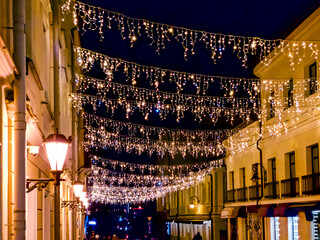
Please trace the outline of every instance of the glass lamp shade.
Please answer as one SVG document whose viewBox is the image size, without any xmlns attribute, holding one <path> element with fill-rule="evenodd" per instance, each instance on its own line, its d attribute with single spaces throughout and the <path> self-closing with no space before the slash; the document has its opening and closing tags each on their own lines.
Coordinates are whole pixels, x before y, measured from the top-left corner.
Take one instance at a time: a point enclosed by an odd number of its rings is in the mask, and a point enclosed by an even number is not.
<svg viewBox="0 0 320 240">
<path fill-rule="evenodd" d="M 195 205 L 194 204 L 190 204 L 189 206 L 191 209 L 195 208 Z"/>
<path fill-rule="evenodd" d="M 84 202 L 87 197 L 86 196 L 86 192 L 81 192 L 80 197 L 80 201 L 83 202 Z"/>
<path fill-rule="evenodd" d="M 80 198 L 80 196 L 83 191 L 84 186 L 82 182 L 78 181 L 77 181 L 73 183 L 73 190 L 76 198 Z"/>
<path fill-rule="evenodd" d="M 63 134 L 52 134 L 47 137 L 47 138 L 44 143 L 47 153 L 50 165 L 52 171 L 62 171 L 65 161 L 68 149 L 70 143 Z"/>
</svg>

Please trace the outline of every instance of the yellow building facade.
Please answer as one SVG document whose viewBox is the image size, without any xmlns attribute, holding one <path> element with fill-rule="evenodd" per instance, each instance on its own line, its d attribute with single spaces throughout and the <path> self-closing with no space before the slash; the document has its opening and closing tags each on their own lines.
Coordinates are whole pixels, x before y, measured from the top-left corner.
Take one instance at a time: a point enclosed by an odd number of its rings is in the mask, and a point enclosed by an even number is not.
<svg viewBox="0 0 320 240">
<path fill-rule="evenodd" d="M 53 112 L 54 104 L 53 77 L 53 40 L 52 17 L 52 8 L 50 0 L 31 0 L 26 2 L 25 30 L 26 36 L 26 117 L 27 125 L 26 129 L 27 143 L 26 175 L 28 179 L 52 178 L 49 164 L 43 143 L 46 137 L 54 132 L 53 126 L 54 116 Z M 19 73 L 16 69 L 13 58 L 14 46 L 13 21 L 13 0 L 0 0 L 0 82 L 1 86 L 0 97 L 0 113 L 1 129 L 0 133 L 1 151 L 0 174 L 0 239 L 14 239 L 14 180 L 14 116 L 13 82 Z M 60 56 L 59 62 L 60 86 L 60 118 L 62 119 L 59 131 L 66 136 L 72 136 L 73 140 L 67 156 L 64 172 L 62 176 L 65 180 L 61 185 L 61 201 L 67 201 L 74 200 L 74 195 L 72 191 L 72 181 L 77 180 L 78 160 L 82 150 L 78 144 L 78 132 L 77 118 L 68 99 L 72 90 L 73 78 L 73 44 L 80 42 L 76 32 L 72 27 L 72 20 L 67 18 L 60 22 L 59 36 Z M 26 239 L 53 239 L 54 218 L 53 211 L 53 186 L 50 182 L 45 188 L 36 188 L 26 194 Z M 83 219 L 82 212 L 64 206 L 61 210 L 61 239 L 83 239 L 84 233 L 81 228 Z M 32 187 L 35 181 L 30 181 L 28 187 Z"/>
<path fill-rule="evenodd" d="M 292 41 L 292 48 L 295 40 L 302 42 L 302 46 L 312 44 L 314 51 L 302 49 L 301 54 L 293 56 L 285 49 L 283 53 L 276 49 L 272 52 L 270 61 L 267 65 L 262 63 L 255 67 L 254 72 L 261 80 L 261 99 L 262 113 L 260 126 L 258 121 L 252 123 L 224 142 L 228 153 L 225 160 L 227 168 L 227 197 L 225 207 L 222 213 L 222 218 L 228 219 L 228 239 L 267 239 L 273 240 L 296 239 L 319 239 L 319 212 L 320 208 L 319 167 L 320 124 L 319 109 L 319 59 L 318 50 L 319 44 L 315 44 L 320 38 L 320 9 L 317 9 L 296 28 L 287 38 Z M 262 168 L 260 164 L 260 149 L 261 157 Z"/>
<path fill-rule="evenodd" d="M 224 178 L 225 172 L 223 167 L 210 172 L 208 176 L 201 182 L 194 185 L 187 189 L 180 190 L 169 194 L 162 198 L 157 200 L 157 212 L 166 212 L 167 230 L 171 239 L 190 240 L 199 232 L 203 239 L 222 239 L 227 236 L 227 222 L 219 217 L 223 208 L 224 190 Z"/>
</svg>

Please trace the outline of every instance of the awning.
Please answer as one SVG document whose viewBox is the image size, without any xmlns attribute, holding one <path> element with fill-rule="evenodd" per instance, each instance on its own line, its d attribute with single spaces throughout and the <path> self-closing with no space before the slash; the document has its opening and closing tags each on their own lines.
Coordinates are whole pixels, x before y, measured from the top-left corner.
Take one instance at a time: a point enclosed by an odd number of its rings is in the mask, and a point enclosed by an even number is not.
<svg viewBox="0 0 320 240">
<path fill-rule="evenodd" d="M 311 221 L 313 220 L 313 216 L 312 211 L 318 209 L 319 209 L 319 205 L 316 203 L 306 203 L 304 204 L 296 204 L 288 206 L 286 210 L 286 216 L 297 216 L 299 211 L 304 211 L 305 213 L 306 219 L 307 221 Z"/>
<path fill-rule="evenodd" d="M 258 216 L 263 217 L 273 217 L 274 213 L 274 209 L 273 205 L 264 205 L 258 208 Z"/>
<path fill-rule="evenodd" d="M 241 217 L 245 217 L 246 214 L 243 208 L 244 207 L 226 207 L 228 208 L 224 208 L 221 213 L 221 218 L 232 218 Z"/>
<path fill-rule="evenodd" d="M 274 213 L 273 216 L 276 217 L 285 217 L 286 215 L 286 208 L 290 205 L 288 204 L 281 204 L 277 205 L 274 209 Z"/>
</svg>

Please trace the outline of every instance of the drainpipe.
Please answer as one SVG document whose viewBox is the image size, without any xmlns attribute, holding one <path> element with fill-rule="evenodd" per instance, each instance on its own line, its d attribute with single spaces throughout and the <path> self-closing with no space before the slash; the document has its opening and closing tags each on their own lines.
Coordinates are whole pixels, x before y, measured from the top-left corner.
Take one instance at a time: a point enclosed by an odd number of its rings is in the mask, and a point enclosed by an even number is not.
<svg viewBox="0 0 320 240">
<path fill-rule="evenodd" d="M 50 2 L 52 2 L 53 18 L 53 63 L 54 97 L 54 130 L 59 134 L 60 122 L 60 99 L 59 68 L 59 53 L 60 49 L 59 42 L 59 31 L 60 27 L 59 22 L 59 0 L 54 0 Z M 60 184 L 55 184 L 54 187 L 54 240 L 60 240 Z"/>
<path fill-rule="evenodd" d="M 78 156 L 76 153 L 76 145 L 77 138 L 76 133 L 76 115 L 75 110 L 72 106 L 72 157 L 73 161 L 72 168 L 73 169 L 72 174 L 72 180 L 77 182 L 78 178 Z M 73 49 L 74 43 L 74 32 L 76 29 L 75 27 L 70 30 L 71 32 L 71 47 L 70 51 L 71 55 L 71 63 L 72 83 L 72 92 L 76 92 L 75 80 L 74 53 Z M 77 239 L 76 234 L 77 226 L 76 222 L 77 216 L 77 209 L 73 209 L 72 212 L 72 239 Z"/>
<path fill-rule="evenodd" d="M 259 146 L 259 144 L 262 140 L 262 116 L 259 122 L 259 135 L 260 135 L 258 140 L 257 141 L 257 148 L 259 152 L 260 165 L 260 169 L 261 179 L 260 177 L 261 183 L 261 196 L 259 197 L 257 197 L 257 208 L 259 205 L 259 200 L 263 198 L 264 192 L 264 173 L 263 169 L 262 154 L 262 150 Z M 262 217 L 262 228 L 263 240 L 265 240 L 265 230 L 264 217 Z M 257 193 L 258 195 L 258 192 Z"/>
<path fill-rule="evenodd" d="M 14 44 L 14 58 L 17 69 L 19 73 L 16 77 L 13 84 L 14 96 L 14 234 L 16 240 L 24 240 L 26 237 L 26 166 L 26 87 L 25 83 L 26 71 L 26 47 L 25 24 L 25 0 L 16 0 L 13 5 L 13 22 Z"/>
<path fill-rule="evenodd" d="M 213 211 L 213 176 L 210 172 L 209 177 L 210 175 L 210 184 L 211 188 L 210 192 L 211 196 L 211 203 L 210 207 L 209 218 L 211 221 L 211 238 L 212 240 L 214 239 L 213 236 L 214 231 L 213 230 L 213 221 L 212 217 Z"/>
<path fill-rule="evenodd" d="M 178 232 L 177 237 L 178 240 L 180 240 L 180 226 L 178 225 L 180 225 L 178 221 L 179 211 L 179 191 L 177 191 L 177 211 L 176 215 L 177 225 Z"/>
</svg>

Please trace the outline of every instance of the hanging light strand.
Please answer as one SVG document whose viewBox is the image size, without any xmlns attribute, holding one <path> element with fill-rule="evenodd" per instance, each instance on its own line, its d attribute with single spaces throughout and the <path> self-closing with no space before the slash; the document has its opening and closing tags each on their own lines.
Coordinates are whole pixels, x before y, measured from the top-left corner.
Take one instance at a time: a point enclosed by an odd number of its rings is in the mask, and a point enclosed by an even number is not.
<svg viewBox="0 0 320 240">
<path fill-rule="evenodd" d="M 160 51 L 166 47 L 166 43 L 174 39 L 181 44 L 184 50 L 184 57 L 187 61 L 188 56 L 195 54 L 195 45 L 200 42 L 205 43 L 206 48 L 211 52 L 211 57 L 215 63 L 217 59 L 221 58 L 226 47 L 230 46 L 241 61 L 245 68 L 249 55 L 259 55 L 261 63 L 268 65 L 272 62 L 272 57 L 280 53 L 285 53 L 288 57 L 291 66 L 294 68 L 295 62 L 300 63 L 302 58 L 306 56 L 317 57 L 319 52 L 318 45 L 318 41 L 288 40 L 279 39 L 271 40 L 264 39 L 257 37 L 251 37 L 221 34 L 222 33 L 213 33 L 200 30 L 196 30 L 159 23 L 143 19 L 129 17 L 123 14 L 111 11 L 98 7 L 83 3 L 79 1 L 75 1 L 73 8 L 73 12 L 74 24 L 79 27 L 85 32 L 87 30 L 98 31 L 103 41 L 104 30 L 115 28 L 119 30 L 123 40 L 128 40 L 132 47 L 139 38 L 145 36 L 151 40 L 150 45 L 154 45 L 157 52 L 160 54 Z M 78 20 L 78 16 L 81 20 L 79 24 Z"/>
<path fill-rule="evenodd" d="M 194 157 L 198 157 L 203 156 L 207 157 L 218 156 L 216 157 L 222 156 L 224 152 L 224 148 L 221 144 L 221 135 L 217 134 L 213 140 L 209 141 L 166 141 L 162 140 L 160 141 L 142 138 L 134 137 L 130 137 L 126 135 L 121 135 L 117 133 L 108 132 L 108 131 L 91 127 L 87 127 L 85 135 L 86 141 L 83 143 L 86 151 L 93 150 L 100 148 L 108 148 L 113 149 L 119 152 L 125 151 L 129 153 L 134 153 L 138 154 L 147 153 L 151 156 L 154 153 L 163 158 L 165 153 L 169 153 L 173 157 L 179 153 L 184 157 L 188 154 Z"/>
<path fill-rule="evenodd" d="M 211 84 L 218 83 L 221 90 L 225 91 L 225 96 L 229 96 L 232 91 L 236 93 L 241 89 L 247 92 L 249 96 L 253 98 L 256 97 L 259 90 L 260 80 L 256 78 L 242 78 L 228 77 L 209 75 L 191 73 L 178 71 L 146 65 L 142 65 L 134 62 L 128 61 L 118 58 L 113 58 L 103 54 L 79 47 L 73 47 L 77 57 L 77 61 L 80 67 L 86 72 L 91 70 L 95 62 L 100 62 L 100 66 L 105 74 L 108 81 L 113 81 L 115 72 L 119 72 L 121 66 L 128 80 L 130 80 L 132 85 L 136 85 L 143 74 L 143 76 L 150 81 L 150 85 L 157 90 L 159 90 L 159 86 L 164 83 L 174 83 L 176 87 L 177 93 L 181 92 L 188 83 L 192 84 L 196 89 L 196 93 L 205 95 L 207 90 Z"/>
<path fill-rule="evenodd" d="M 96 165 L 100 165 L 105 168 L 112 169 L 114 170 L 119 169 L 124 172 L 139 173 L 143 174 L 147 172 L 153 175 L 155 174 L 166 175 L 180 175 L 190 172 L 188 171 L 200 170 L 208 168 L 220 168 L 224 165 L 224 160 L 222 159 L 215 160 L 192 164 L 170 165 L 163 165 L 141 164 L 137 163 L 120 161 L 106 158 L 95 155 L 90 155 L 91 164 Z"/>
<path fill-rule="evenodd" d="M 127 130 L 129 136 L 141 136 L 148 139 L 154 137 L 156 137 L 161 140 L 165 138 L 171 138 L 177 140 L 184 140 L 191 141 L 195 139 L 203 141 L 214 138 L 218 135 L 221 136 L 235 132 L 238 130 L 223 129 L 211 130 L 197 130 L 177 129 L 173 129 L 161 127 L 151 126 L 116 120 L 98 116 L 91 114 L 87 113 L 83 113 L 84 125 L 86 129 L 93 126 L 103 130 L 108 130 L 117 133 Z"/>
<path fill-rule="evenodd" d="M 182 175 L 177 175 L 173 174 L 169 175 L 149 175 L 151 174 L 146 175 L 118 172 L 95 166 L 91 166 L 91 174 L 87 176 L 88 182 L 90 184 L 96 183 L 103 184 L 110 186 L 110 185 L 115 186 L 143 187 L 148 186 L 158 186 L 179 185 L 188 182 L 197 180 L 206 176 L 208 172 L 212 171 L 214 168 L 200 169 L 196 172 L 190 171 Z"/>
<path fill-rule="evenodd" d="M 233 122 L 236 116 L 244 120 L 249 120 L 250 114 L 258 114 L 258 108 L 256 105 L 259 101 L 251 102 L 246 98 L 215 98 L 210 102 L 211 106 L 204 106 L 204 104 L 200 102 L 194 102 L 194 105 L 186 103 L 186 105 L 179 101 L 180 105 L 176 105 L 163 102 L 164 103 L 158 102 L 146 102 L 143 100 L 128 100 L 121 98 L 117 99 L 109 98 L 86 94 L 74 93 L 71 96 L 71 101 L 73 102 L 73 106 L 78 109 L 82 109 L 86 105 L 91 105 L 95 114 L 100 107 L 104 106 L 106 111 L 114 115 L 116 108 L 122 107 L 126 113 L 126 118 L 129 118 L 137 109 L 143 115 L 145 120 L 148 120 L 150 113 L 157 113 L 161 120 L 165 120 L 168 115 L 174 114 L 178 123 L 184 116 L 185 112 L 190 111 L 194 116 L 196 121 L 202 122 L 204 116 L 209 116 L 214 124 L 220 117 L 224 116 L 226 121 Z"/>
</svg>

